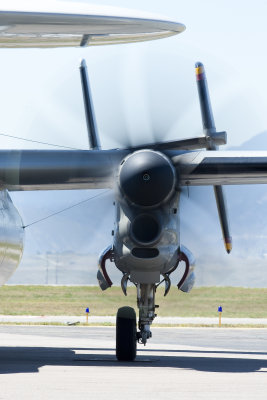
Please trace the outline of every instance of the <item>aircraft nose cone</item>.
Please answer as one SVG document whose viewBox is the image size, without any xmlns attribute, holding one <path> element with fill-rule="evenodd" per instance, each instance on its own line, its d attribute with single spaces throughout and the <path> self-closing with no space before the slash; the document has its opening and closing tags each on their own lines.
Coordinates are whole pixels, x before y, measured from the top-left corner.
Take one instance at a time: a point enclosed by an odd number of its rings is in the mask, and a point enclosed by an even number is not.
<svg viewBox="0 0 267 400">
<path fill-rule="evenodd" d="M 128 156 L 124 161 L 121 166 L 119 174 L 119 184 L 122 191 L 129 201 L 141 207 L 154 207 L 161 204 L 171 195 L 175 185 L 175 172 L 173 166 L 166 156 L 158 152 L 151 150 L 140 150 Z"/>
</svg>

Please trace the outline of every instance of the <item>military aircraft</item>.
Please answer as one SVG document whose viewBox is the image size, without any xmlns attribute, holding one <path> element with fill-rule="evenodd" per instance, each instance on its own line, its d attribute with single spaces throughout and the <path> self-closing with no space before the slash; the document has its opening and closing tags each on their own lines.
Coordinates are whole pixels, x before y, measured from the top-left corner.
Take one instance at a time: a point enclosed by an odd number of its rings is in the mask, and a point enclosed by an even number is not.
<svg viewBox="0 0 267 400">
<path fill-rule="evenodd" d="M 267 183 L 267 152 L 218 151 L 218 146 L 226 144 L 226 132 L 216 132 L 203 63 L 197 62 L 195 66 L 197 83 L 203 126 L 203 136 L 173 141 L 150 143 L 140 146 L 102 150 L 96 122 L 85 60 L 81 61 L 80 70 L 90 150 L 0 150 L 0 201 L 1 207 L 0 254 L 0 283 L 4 284 L 16 269 L 22 256 L 24 231 L 22 220 L 9 195 L 8 191 L 110 188 L 114 190 L 116 213 L 113 243 L 103 251 L 99 259 L 98 281 L 102 291 L 110 288 L 112 283 L 106 269 L 106 260 L 112 261 L 122 274 L 121 285 L 123 293 L 127 296 L 127 283 L 132 282 L 137 288 L 137 304 L 139 311 L 138 330 L 135 309 L 128 307 L 118 309 L 116 324 L 116 355 L 118 360 L 135 360 L 137 343 L 145 344 L 152 335 L 150 328 L 156 314 L 155 293 L 158 286 L 164 282 L 166 296 L 171 286 L 170 275 L 185 262 L 184 273 L 177 285 L 179 290 L 189 292 L 194 284 L 194 258 L 190 251 L 180 243 L 179 224 L 179 199 L 182 188 L 192 186 L 213 185 L 226 251 L 230 253 L 232 246 L 224 194 L 222 185 L 257 183 Z M 26 47 L 46 47 L 103 45 L 115 43 L 126 43 L 163 38 L 183 32 L 185 25 L 163 18 L 125 10 L 76 4 L 49 3 L 49 9 L 32 6 L 18 5 L 13 7 L 0 5 L 0 46 L 9 48 Z"/>
</svg>

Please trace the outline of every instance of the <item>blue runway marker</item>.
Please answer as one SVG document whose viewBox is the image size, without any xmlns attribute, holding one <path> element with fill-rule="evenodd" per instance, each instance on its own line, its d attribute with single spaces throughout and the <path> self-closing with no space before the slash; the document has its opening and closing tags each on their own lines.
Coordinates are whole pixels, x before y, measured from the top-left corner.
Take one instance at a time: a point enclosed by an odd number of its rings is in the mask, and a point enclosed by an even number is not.
<svg viewBox="0 0 267 400">
<path fill-rule="evenodd" d="M 90 310 L 89 312 L 89 307 L 87 307 L 85 311 L 86 311 L 86 324 L 88 324 L 88 318 L 89 314 Z"/>
<path fill-rule="evenodd" d="M 222 306 L 220 306 L 218 307 L 219 317 L 219 327 L 221 327 L 221 322 L 222 310 Z"/>
</svg>

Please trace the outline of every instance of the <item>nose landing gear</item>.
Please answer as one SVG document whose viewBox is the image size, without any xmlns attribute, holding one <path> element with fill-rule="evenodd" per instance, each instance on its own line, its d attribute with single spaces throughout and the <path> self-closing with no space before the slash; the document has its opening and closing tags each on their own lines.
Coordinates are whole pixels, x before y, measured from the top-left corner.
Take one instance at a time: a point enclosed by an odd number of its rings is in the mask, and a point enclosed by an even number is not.
<svg viewBox="0 0 267 400">
<path fill-rule="evenodd" d="M 148 339 L 152 337 L 150 327 L 156 315 L 154 312 L 155 310 L 155 284 L 137 284 L 137 303 L 139 310 L 139 321 L 138 325 L 140 330 L 138 333 L 136 329 L 136 314 L 134 309 L 130 307 L 123 307 L 118 310 L 116 322 L 116 356 L 119 361 L 134 361 L 136 357 L 136 347 L 137 341 L 145 345 Z"/>
</svg>

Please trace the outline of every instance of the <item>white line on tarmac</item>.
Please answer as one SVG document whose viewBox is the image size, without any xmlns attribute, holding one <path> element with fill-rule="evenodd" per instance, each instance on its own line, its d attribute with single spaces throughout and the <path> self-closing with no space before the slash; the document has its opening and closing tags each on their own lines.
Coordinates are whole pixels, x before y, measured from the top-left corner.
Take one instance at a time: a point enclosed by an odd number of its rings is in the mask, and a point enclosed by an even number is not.
<svg viewBox="0 0 267 400">
<path fill-rule="evenodd" d="M 65 324 L 78 322 L 81 323 L 86 323 L 86 316 L 37 316 L 19 315 L 15 316 L 11 315 L 0 315 L 0 323 L 8 322 L 21 323 L 61 323 Z M 190 317 L 157 317 L 154 321 L 155 324 L 172 325 L 184 325 L 188 324 L 197 325 L 214 325 L 218 324 L 218 318 Z M 241 325 L 267 325 L 267 318 L 222 318 L 222 324 Z M 100 324 L 105 323 L 109 323 L 116 324 L 116 316 L 88 316 L 88 323 Z"/>
</svg>

